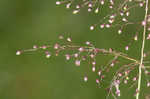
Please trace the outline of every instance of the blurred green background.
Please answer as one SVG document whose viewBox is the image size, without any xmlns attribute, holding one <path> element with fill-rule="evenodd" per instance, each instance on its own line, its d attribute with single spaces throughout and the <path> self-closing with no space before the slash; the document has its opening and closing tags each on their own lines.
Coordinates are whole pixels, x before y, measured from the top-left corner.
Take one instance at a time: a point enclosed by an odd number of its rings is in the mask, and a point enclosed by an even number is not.
<svg viewBox="0 0 150 99">
<path fill-rule="evenodd" d="M 98 88 L 95 82 L 95 74 L 91 73 L 91 71 L 86 68 L 87 64 L 83 65 L 84 68 L 75 66 L 73 61 L 66 62 L 64 56 L 54 57 L 46 59 L 43 53 L 37 52 L 32 52 L 26 53 L 20 56 L 15 55 L 17 49 L 26 49 L 31 48 L 34 44 L 38 45 L 51 44 L 57 42 L 57 38 L 59 34 L 64 33 L 69 33 L 72 37 L 75 42 L 80 45 L 86 41 L 91 41 L 96 47 L 103 48 L 108 48 L 112 47 L 117 49 L 119 51 L 123 50 L 125 45 L 130 41 L 130 35 L 126 35 L 119 37 L 115 30 L 101 30 L 97 28 L 93 31 L 89 30 L 90 25 L 96 23 L 98 19 L 103 18 L 104 10 L 101 17 L 94 14 L 89 13 L 83 9 L 82 13 L 73 16 L 71 10 L 66 10 L 63 5 L 61 6 L 55 6 L 55 0 L 0 0 L 0 99 L 104 99 L 107 95 L 105 88 Z M 138 55 L 134 53 L 139 52 L 137 45 L 139 44 L 134 44 L 132 49 L 130 53 L 132 57 L 138 57 Z M 132 93 L 128 93 L 128 88 L 124 89 L 123 87 L 124 96 L 128 94 L 129 95 L 123 99 L 128 99 L 134 94 Z M 86 72 L 89 76 L 89 81 L 86 83 L 83 82 L 83 77 Z M 104 62 L 103 58 L 99 58 L 99 62 Z M 132 28 L 128 31 L 132 32 Z M 108 82 L 112 79 L 107 79 L 109 80 L 105 82 Z"/>
</svg>

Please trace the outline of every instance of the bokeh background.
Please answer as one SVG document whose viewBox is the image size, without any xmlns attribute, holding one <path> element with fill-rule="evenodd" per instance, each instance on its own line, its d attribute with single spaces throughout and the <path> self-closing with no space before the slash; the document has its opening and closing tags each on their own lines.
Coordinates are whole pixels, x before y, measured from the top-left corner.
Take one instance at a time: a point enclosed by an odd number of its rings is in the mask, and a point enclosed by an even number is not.
<svg viewBox="0 0 150 99">
<path fill-rule="evenodd" d="M 72 36 L 74 42 L 78 44 L 82 44 L 86 41 L 91 41 L 96 47 L 103 48 L 115 48 L 116 50 L 125 52 L 124 47 L 130 40 L 132 36 L 129 32 L 124 34 L 123 36 L 118 36 L 115 29 L 105 30 L 107 29 L 102 30 L 101 31 L 99 27 L 92 31 L 89 30 L 90 25 L 96 23 L 99 19 L 103 17 L 108 10 L 103 10 L 100 16 L 93 13 L 88 13 L 84 8 L 79 15 L 72 15 L 71 10 L 66 10 L 63 5 L 59 6 L 55 5 L 56 0 L 0 0 L 0 99 L 105 99 L 108 93 L 106 91 L 104 87 L 109 84 L 108 82 L 112 80 L 110 76 L 106 81 L 107 84 L 103 87 L 102 85 L 98 86 L 95 82 L 96 74 L 92 74 L 90 69 L 85 67 L 88 65 L 86 63 L 78 67 L 75 66 L 73 61 L 66 62 L 65 58 L 62 54 L 58 57 L 51 57 L 50 59 L 46 59 L 44 54 L 41 52 L 32 52 L 26 53 L 20 56 L 16 56 L 15 54 L 18 49 L 26 49 L 31 48 L 34 44 L 38 45 L 51 44 L 58 41 L 58 35 L 63 33 L 67 33 Z M 122 87 L 123 95 L 120 99 L 133 99 L 135 88 L 131 89 L 125 86 L 126 87 Z M 137 47 L 140 43 L 133 44 L 130 52 L 127 52 L 133 57 L 139 57 L 137 53 L 141 50 Z M 84 84 L 83 77 L 86 72 L 89 76 L 89 81 Z M 99 57 L 98 61 L 103 64 L 105 63 L 103 58 Z M 131 32 L 136 30 L 132 27 L 126 30 Z M 108 98 L 112 99 L 112 97 Z M 128 92 L 131 91 L 131 93 Z"/>
</svg>

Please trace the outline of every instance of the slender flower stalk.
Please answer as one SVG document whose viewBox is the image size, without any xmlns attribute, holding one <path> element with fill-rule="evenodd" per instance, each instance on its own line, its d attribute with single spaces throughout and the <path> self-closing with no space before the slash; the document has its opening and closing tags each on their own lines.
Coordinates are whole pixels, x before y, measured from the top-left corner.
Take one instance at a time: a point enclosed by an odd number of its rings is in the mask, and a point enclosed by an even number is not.
<svg viewBox="0 0 150 99">
<path fill-rule="evenodd" d="M 139 99 L 140 92 L 141 86 L 142 70 L 143 63 L 144 57 L 144 49 L 145 45 L 146 31 L 147 26 L 146 28 L 147 24 L 148 8 L 148 0 L 146 0 L 145 13 L 145 17 L 143 22 L 146 23 L 142 26 L 144 26 L 143 33 L 143 37 L 141 51 L 141 56 L 139 68 L 139 72 L 138 77 L 139 75 L 138 84 L 138 90 L 137 88 L 138 91 L 136 95 L 136 99 Z"/>
</svg>

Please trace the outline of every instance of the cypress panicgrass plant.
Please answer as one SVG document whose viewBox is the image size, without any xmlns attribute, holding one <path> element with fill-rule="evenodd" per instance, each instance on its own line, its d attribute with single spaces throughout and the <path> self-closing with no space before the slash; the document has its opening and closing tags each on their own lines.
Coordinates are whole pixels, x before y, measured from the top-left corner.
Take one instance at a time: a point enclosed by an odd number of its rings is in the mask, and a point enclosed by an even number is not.
<svg viewBox="0 0 150 99">
<path fill-rule="evenodd" d="M 78 45 L 74 44 L 71 37 L 67 37 L 64 35 L 59 35 L 58 39 L 59 39 L 60 42 L 58 42 L 53 45 L 44 45 L 40 46 L 34 45 L 33 48 L 24 50 L 18 50 L 15 55 L 20 55 L 25 52 L 41 50 L 45 50 L 44 51 L 46 58 L 50 58 L 52 54 L 53 55 L 58 56 L 63 50 L 65 53 L 64 55 L 67 61 L 71 60 L 69 59 L 74 59 L 74 63 L 78 68 L 81 64 L 81 62 L 88 62 L 92 72 L 96 73 L 98 77 L 95 80 L 96 84 L 100 86 L 107 76 L 106 73 L 109 73 L 112 69 L 114 67 L 117 65 L 121 64 L 116 71 L 113 71 L 113 77 L 108 88 L 106 88 L 108 92 L 108 96 L 105 98 L 110 99 L 109 96 L 111 95 L 115 98 L 113 99 L 118 99 L 122 94 L 120 87 L 121 85 L 125 85 L 129 83 L 129 82 L 132 83 L 131 88 L 135 87 L 135 92 L 133 95 L 137 99 L 150 99 L 149 96 L 147 96 L 143 98 L 139 98 L 142 92 L 141 87 L 143 83 L 142 79 L 146 80 L 146 84 L 143 86 L 150 87 L 150 61 L 148 60 L 149 54 L 150 56 L 150 51 L 145 52 L 145 48 L 146 42 L 147 44 L 150 39 L 150 4 L 149 0 L 62 0 L 60 1 L 56 1 L 56 5 L 65 5 L 67 9 L 73 9 L 72 13 L 75 14 L 79 14 L 82 9 L 83 8 L 87 8 L 88 13 L 89 12 L 95 12 L 93 13 L 100 15 L 104 8 L 105 9 L 109 9 L 109 14 L 106 14 L 106 16 L 99 20 L 94 24 L 89 27 L 89 30 L 91 30 L 91 32 L 95 30 L 95 28 L 100 28 L 100 30 L 105 28 L 107 29 L 112 28 L 116 30 L 117 35 L 120 35 L 124 33 L 127 26 L 131 26 L 131 25 L 136 27 L 136 30 L 133 37 L 130 39 L 132 39 L 124 48 L 125 52 L 130 51 L 130 47 L 132 47 L 134 41 L 135 42 L 136 42 L 140 40 L 140 53 L 136 53 L 140 56 L 140 59 L 131 56 L 126 53 L 124 53 L 120 51 L 118 51 L 113 48 L 106 49 L 104 48 L 98 48 L 93 44 L 89 41 L 86 41 L 83 46 Z M 112 57 L 105 66 L 101 66 L 99 67 L 96 57 L 98 57 L 99 56 L 110 56 Z M 132 13 L 135 12 L 138 16 L 139 14 L 137 10 L 141 10 L 143 11 L 143 15 L 138 19 L 136 19 L 132 18 Z M 89 80 L 87 75 L 85 75 L 83 79 L 84 82 L 87 82 Z M 129 61 L 127 62 L 129 63 L 125 64 L 120 60 L 124 60 Z M 143 39 L 138 39 L 141 38 Z M 136 71 L 136 76 L 135 74 Z"/>
</svg>

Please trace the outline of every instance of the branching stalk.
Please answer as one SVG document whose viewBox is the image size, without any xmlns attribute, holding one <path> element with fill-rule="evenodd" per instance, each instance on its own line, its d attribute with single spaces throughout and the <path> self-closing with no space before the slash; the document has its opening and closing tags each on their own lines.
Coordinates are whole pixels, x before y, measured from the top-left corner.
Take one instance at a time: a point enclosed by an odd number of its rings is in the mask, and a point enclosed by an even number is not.
<svg viewBox="0 0 150 99">
<path fill-rule="evenodd" d="M 147 24 L 146 20 L 147 22 L 148 10 L 148 0 L 146 0 L 145 12 L 145 16 L 144 21 L 146 24 L 144 24 L 143 37 L 141 51 L 141 55 L 139 68 L 139 72 L 138 77 L 139 77 L 138 82 L 138 86 L 137 90 L 136 99 L 139 99 L 140 92 L 141 86 L 141 82 L 142 72 L 142 68 L 144 56 L 144 50 L 145 44 L 146 32 L 146 28 Z"/>
</svg>

